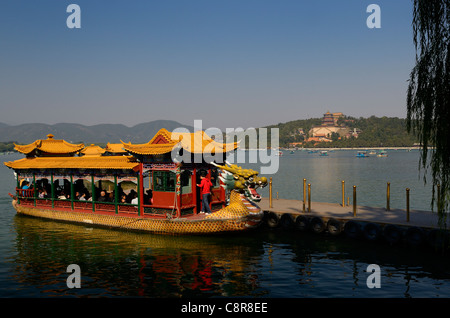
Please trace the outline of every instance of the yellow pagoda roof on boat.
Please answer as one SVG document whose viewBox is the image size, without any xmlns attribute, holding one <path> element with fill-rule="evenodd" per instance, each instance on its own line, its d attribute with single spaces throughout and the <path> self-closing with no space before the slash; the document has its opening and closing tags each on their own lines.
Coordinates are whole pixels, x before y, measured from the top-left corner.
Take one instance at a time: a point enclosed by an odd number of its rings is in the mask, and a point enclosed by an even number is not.
<svg viewBox="0 0 450 318">
<path fill-rule="evenodd" d="M 179 146 L 183 148 L 183 149 L 192 153 L 225 153 L 234 150 L 238 147 L 238 143 L 223 144 L 216 142 L 203 131 L 197 131 L 193 133 L 175 132 L 170 132 L 165 129 L 161 129 L 148 143 L 142 144 L 134 144 L 122 142 L 124 149 L 132 153 L 143 155 L 156 155 L 171 152 L 174 147 Z"/>
<path fill-rule="evenodd" d="M 169 143 L 175 141 L 173 140 L 172 139 L 172 133 L 166 129 L 164 128 L 163 128 L 159 130 L 155 135 L 148 143 L 150 144 L 154 144 Z"/>
<path fill-rule="evenodd" d="M 97 145 L 91 144 L 91 145 L 86 147 L 79 152 L 84 155 L 86 157 L 101 156 L 106 150 Z"/>
<path fill-rule="evenodd" d="M 126 153 L 126 150 L 123 149 L 123 144 L 121 143 L 110 143 L 108 142 L 105 148 L 106 153 L 107 152 L 114 153 Z"/>
<path fill-rule="evenodd" d="M 83 149 L 84 145 L 83 143 L 77 144 L 73 144 L 60 139 L 54 139 L 52 134 L 48 134 L 46 139 L 37 140 L 34 142 L 27 145 L 20 145 L 14 144 L 17 151 L 25 154 L 29 154 L 35 150 L 39 150 L 44 153 L 59 154 L 68 154 L 77 152 Z"/>
<path fill-rule="evenodd" d="M 16 170 L 29 169 L 132 169 L 139 165 L 135 157 L 130 156 L 85 156 L 81 157 L 43 157 L 25 158 L 10 162 L 3 163 L 8 167 Z"/>
<path fill-rule="evenodd" d="M 142 155 L 155 155 L 164 154 L 172 151 L 172 150 L 177 144 L 178 143 L 158 144 L 144 144 L 134 145 L 130 143 L 126 144 L 124 142 L 123 146 L 126 150 L 132 153 Z"/>
<path fill-rule="evenodd" d="M 224 153 L 235 150 L 238 146 L 237 142 L 228 144 L 222 143 L 217 142 L 214 140 L 203 131 L 200 130 L 193 133 L 172 133 L 172 139 L 176 139 L 180 140 L 182 148 L 192 153 L 205 153 L 203 152 L 212 153 Z"/>
</svg>

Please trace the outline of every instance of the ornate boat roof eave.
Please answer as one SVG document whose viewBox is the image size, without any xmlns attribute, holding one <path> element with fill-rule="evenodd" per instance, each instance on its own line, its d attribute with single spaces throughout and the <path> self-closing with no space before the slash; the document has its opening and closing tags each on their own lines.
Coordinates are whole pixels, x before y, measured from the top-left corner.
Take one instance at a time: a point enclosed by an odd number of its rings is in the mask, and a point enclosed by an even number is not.
<svg viewBox="0 0 450 318">
<path fill-rule="evenodd" d="M 143 155 L 158 155 L 165 154 L 171 152 L 177 147 L 194 154 L 198 154 L 209 153 L 213 154 L 218 153 L 228 153 L 236 150 L 239 146 L 239 142 L 237 142 L 226 144 L 221 144 L 214 141 L 213 140 L 195 144 L 195 140 L 193 145 L 192 141 L 180 140 L 182 141 L 162 144 L 137 144 L 125 143 L 122 141 L 124 149 L 132 154 Z"/>
<path fill-rule="evenodd" d="M 139 166 L 139 162 L 132 156 L 98 156 L 94 157 L 84 156 L 82 157 L 47 157 L 25 158 L 10 162 L 4 162 L 4 165 L 12 169 L 16 170 L 39 169 L 39 170 L 46 169 L 86 169 L 109 170 L 133 170 Z"/>
<path fill-rule="evenodd" d="M 165 154 L 170 152 L 176 147 L 178 143 L 176 143 L 152 144 L 146 143 L 148 144 L 138 144 L 124 143 L 122 140 L 123 148 L 128 152 L 132 154 L 141 155 L 160 155 Z"/>
<path fill-rule="evenodd" d="M 72 154 L 76 153 L 80 151 L 85 147 L 83 143 L 77 144 L 73 144 L 61 139 L 54 139 L 52 134 L 48 134 L 46 139 L 37 140 L 27 145 L 19 145 L 14 143 L 15 149 L 19 152 L 27 155 L 33 152 L 38 152 L 53 154 Z"/>
<path fill-rule="evenodd" d="M 220 152 L 224 153 L 232 151 L 238 148 L 240 142 L 236 142 L 225 144 L 217 142 L 203 131 L 200 130 L 193 133 L 187 132 L 170 132 L 162 127 L 149 142 L 141 144 L 134 144 L 120 140 L 125 150 L 132 154 L 145 155 L 158 155 L 170 152 L 176 147 L 180 147 L 192 153 L 216 153 Z"/>
<path fill-rule="evenodd" d="M 92 144 L 91 145 L 86 147 L 79 152 L 81 156 L 82 155 L 83 155 L 87 157 L 96 157 L 103 155 L 106 151 L 105 149 L 99 146 Z"/>
<path fill-rule="evenodd" d="M 114 154 L 126 154 L 127 152 L 123 147 L 123 143 L 121 140 L 121 143 L 110 143 L 108 142 L 105 148 L 105 152 L 107 153 Z"/>
</svg>

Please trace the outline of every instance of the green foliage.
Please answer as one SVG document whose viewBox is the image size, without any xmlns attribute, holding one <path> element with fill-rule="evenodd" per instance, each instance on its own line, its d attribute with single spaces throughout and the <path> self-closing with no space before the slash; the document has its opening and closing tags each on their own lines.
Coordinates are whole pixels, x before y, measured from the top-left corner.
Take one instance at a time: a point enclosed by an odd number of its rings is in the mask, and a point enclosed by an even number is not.
<svg viewBox="0 0 450 318">
<path fill-rule="evenodd" d="M 416 135 L 421 145 L 421 165 L 424 170 L 431 168 L 433 187 L 432 207 L 436 196 L 442 199 L 438 203 L 438 213 L 441 226 L 445 226 L 446 210 L 449 204 L 450 190 L 450 83 L 450 0 L 414 0 L 413 9 L 413 36 L 416 52 L 416 65 L 411 71 L 407 95 L 407 128 Z M 428 152 L 430 146 L 434 146 L 430 156 Z"/>
<path fill-rule="evenodd" d="M 3 152 L 14 151 L 14 141 L 10 141 L 6 142 L 0 142 L 0 152 Z"/>
<path fill-rule="evenodd" d="M 314 142 L 305 143 L 304 147 L 327 147 L 336 148 L 359 147 L 411 147 L 417 141 L 415 137 L 407 132 L 405 119 L 394 117 L 378 117 L 372 116 L 368 118 L 360 118 L 346 117 L 338 120 L 338 124 L 344 125 L 350 129 L 357 128 L 362 131 L 357 138 L 352 137 L 348 138 L 344 138 L 335 133 L 329 136 L 332 142 L 324 142 L 317 144 Z M 303 141 L 304 137 L 298 134 L 298 128 L 302 128 L 306 134 L 305 139 L 309 137 L 307 133 L 314 126 L 319 126 L 322 122 L 322 118 L 313 118 L 315 119 L 298 120 L 266 127 L 268 128 L 279 128 L 280 136 L 280 146 L 284 147 L 288 147 L 290 143 Z"/>
<path fill-rule="evenodd" d="M 305 133 L 307 133 L 314 126 L 320 125 L 322 122 L 322 118 L 313 118 L 311 119 L 296 120 L 285 123 L 280 123 L 276 125 L 267 126 L 266 128 L 279 128 L 280 139 L 283 138 L 283 142 L 287 142 L 289 139 L 289 142 L 303 141 L 303 137 L 297 134 L 298 135 L 293 136 L 294 133 L 298 131 L 299 128 L 302 128 Z"/>
</svg>

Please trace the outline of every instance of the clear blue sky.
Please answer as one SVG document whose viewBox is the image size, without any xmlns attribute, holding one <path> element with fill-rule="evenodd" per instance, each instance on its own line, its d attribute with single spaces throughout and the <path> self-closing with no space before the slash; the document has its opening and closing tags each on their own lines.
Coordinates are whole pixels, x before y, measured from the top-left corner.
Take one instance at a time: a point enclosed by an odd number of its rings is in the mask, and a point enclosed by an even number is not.
<svg viewBox="0 0 450 318">
<path fill-rule="evenodd" d="M 72 122 L 90 125 L 101 123 L 121 123 L 129 126 L 158 119 L 172 119 L 192 126 L 194 119 L 202 119 L 205 127 L 258 127 L 274 123 L 320 116 L 326 111 L 339 112 L 356 117 L 373 115 L 405 117 L 407 80 L 414 63 L 415 54 L 412 39 L 412 0 L 342 0 L 303 1 L 297 0 L 195 0 L 123 1 L 1 0 L 0 5 L 0 122 L 12 124 L 36 122 L 47 123 Z M 68 29 L 66 8 L 71 2 L 81 6 L 81 29 Z M 381 29 L 368 29 L 366 7 L 374 2 L 381 7 Z"/>
</svg>

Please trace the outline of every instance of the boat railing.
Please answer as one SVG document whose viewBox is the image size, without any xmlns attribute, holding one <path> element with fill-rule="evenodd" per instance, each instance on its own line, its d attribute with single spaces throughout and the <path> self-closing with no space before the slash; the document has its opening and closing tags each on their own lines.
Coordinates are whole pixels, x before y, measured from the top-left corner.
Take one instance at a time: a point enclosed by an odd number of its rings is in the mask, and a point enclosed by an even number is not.
<svg viewBox="0 0 450 318">
<path fill-rule="evenodd" d="M 34 188 L 28 189 L 16 188 L 16 193 L 18 197 L 23 198 L 34 198 L 35 194 L 35 190 Z"/>
<path fill-rule="evenodd" d="M 54 198 L 49 197 L 41 198 L 38 197 L 33 189 L 26 189 L 16 188 L 16 194 L 21 204 L 28 205 L 32 205 L 40 207 L 54 207 L 73 210 L 82 210 L 84 211 L 89 210 L 102 212 L 121 213 L 129 213 L 138 214 L 139 210 L 139 206 L 135 204 L 114 202 L 105 202 L 82 200 L 61 199 L 56 197 Z"/>
<path fill-rule="evenodd" d="M 49 207 L 53 206 L 52 205 L 52 200 L 49 198 L 37 198 L 35 199 L 36 203 L 36 206 Z"/>
<path fill-rule="evenodd" d="M 55 200 L 54 201 L 54 207 L 69 208 L 71 208 L 71 201 L 66 199 L 57 199 Z"/>
<path fill-rule="evenodd" d="M 138 205 L 125 203 L 121 203 L 119 204 L 118 205 L 118 212 L 121 213 L 132 213 L 137 214 L 138 212 Z"/>
<path fill-rule="evenodd" d="M 92 209 L 92 203 L 91 201 L 83 200 L 74 200 L 73 203 L 74 210 L 80 210 L 78 209 L 85 210 Z"/>
</svg>

